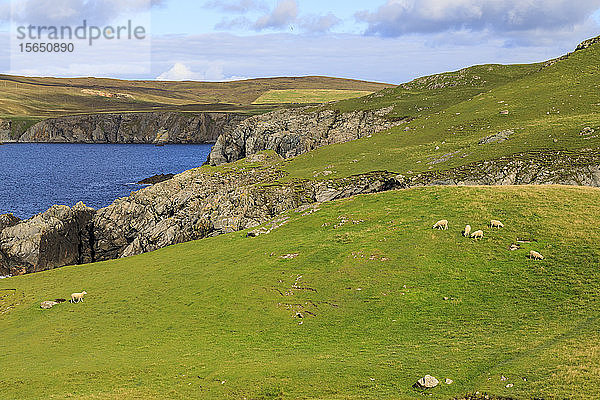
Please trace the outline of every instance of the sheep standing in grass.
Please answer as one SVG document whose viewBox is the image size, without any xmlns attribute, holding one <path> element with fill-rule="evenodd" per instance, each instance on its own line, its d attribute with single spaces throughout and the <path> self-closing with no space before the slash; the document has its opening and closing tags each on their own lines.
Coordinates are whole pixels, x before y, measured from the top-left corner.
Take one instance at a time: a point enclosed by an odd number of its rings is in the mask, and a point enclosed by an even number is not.
<svg viewBox="0 0 600 400">
<path fill-rule="evenodd" d="M 71 295 L 71 299 L 70 301 L 71 303 L 75 303 L 82 302 L 83 300 L 84 295 L 88 294 L 86 293 L 88 292 L 84 291 L 80 293 L 74 293 Z"/>
<path fill-rule="evenodd" d="M 529 258 L 535 260 L 543 260 L 544 258 L 545 257 L 538 252 L 532 250 L 529 254 Z"/>
<path fill-rule="evenodd" d="M 471 238 L 476 239 L 474 240 L 482 239 L 484 236 L 484 232 L 482 230 L 478 230 L 474 232 L 473 232 L 471 236 Z"/>
<path fill-rule="evenodd" d="M 441 220 L 437 222 L 436 223 L 433 227 L 433 229 L 446 230 L 448 230 L 448 226 L 449 224 L 447 220 Z"/>
<path fill-rule="evenodd" d="M 492 220 L 490 224 L 491 228 L 497 228 L 499 229 L 504 227 L 503 223 L 500 221 L 496 220 Z"/>
<path fill-rule="evenodd" d="M 469 237 L 471 233 L 472 228 L 471 227 L 470 225 L 466 225 L 466 226 L 463 232 L 463 236 L 465 237 Z"/>
</svg>

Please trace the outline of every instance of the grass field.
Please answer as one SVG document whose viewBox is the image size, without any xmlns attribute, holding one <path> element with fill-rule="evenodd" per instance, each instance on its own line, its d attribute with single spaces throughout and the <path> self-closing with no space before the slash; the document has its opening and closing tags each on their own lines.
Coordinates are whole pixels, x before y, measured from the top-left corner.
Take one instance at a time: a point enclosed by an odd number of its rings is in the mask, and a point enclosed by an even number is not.
<svg viewBox="0 0 600 400">
<path fill-rule="evenodd" d="M 87 113 L 152 111 L 156 110 L 187 111 L 227 111 L 264 112 L 270 109 L 251 104 L 265 93 L 274 90 L 306 89 L 311 90 L 322 89 L 367 92 L 374 92 L 393 85 L 337 78 L 321 77 L 272 78 L 227 82 L 196 82 L 128 81 L 93 78 L 41 78 L 0 75 L 0 117 L 34 117 L 43 118 Z"/>
<path fill-rule="evenodd" d="M 455 381 L 432 390 L 427 398 L 446 399 L 476 391 L 522 399 L 593 399 L 600 391 L 600 288 L 599 249 L 600 190 L 568 187 L 430 187 L 363 196 L 321 205 L 319 210 L 309 215 L 291 212 L 291 222 L 268 235 L 246 239 L 244 232 L 174 246 L 141 256 L 0 280 L 0 397 L 8 399 L 188 399 L 420 399 L 424 396 L 410 386 L 425 373 Z M 89 293 L 83 304 L 64 303 L 44 312 L 38 303 L 84 290 Z M 485 238 L 477 243 L 460 235 L 465 223 L 485 230 Z M 450 221 L 449 231 L 432 231 L 432 224 L 443 217 Z M 484 228 L 491 218 L 502 220 L 507 227 L 501 230 Z M 532 248 L 547 256 L 544 261 L 531 261 L 525 257 Z M 527 241 L 517 252 L 507 249 L 519 239 Z M 298 311 L 306 318 L 295 318 Z"/>
<path fill-rule="evenodd" d="M 299 103 L 311 104 L 320 103 L 325 103 L 344 100 L 361 97 L 371 94 L 373 92 L 365 91 L 342 90 L 324 89 L 291 89 L 287 90 L 270 90 L 259 97 L 253 104 L 276 104 Z"/>
</svg>

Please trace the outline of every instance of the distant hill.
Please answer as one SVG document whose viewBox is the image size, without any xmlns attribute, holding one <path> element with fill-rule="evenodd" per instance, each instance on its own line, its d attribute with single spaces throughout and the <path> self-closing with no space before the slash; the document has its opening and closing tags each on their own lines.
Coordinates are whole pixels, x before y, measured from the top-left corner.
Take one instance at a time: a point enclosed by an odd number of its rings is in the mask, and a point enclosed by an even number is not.
<svg viewBox="0 0 600 400">
<path fill-rule="evenodd" d="M 78 114 L 111 112 L 160 111 L 221 111 L 226 110 L 256 112 L 269 108 L 268 106 L 250 105 L 265 94 L 272 91 L 307 90 L 325 90 L 348 91 L 348 95 L 341 98 L 355 97 L 378 91 L 393 85 L 338 78 L 322 77 L 290 77 L 255 79 L 227 82 L 194 82 L 132 81 L 97 78 L 47 78 L 0 75 L 0 117 L 31 117 L 44 118 Z M 297 102 L 305 103 L 304 96 L 299 98 Z M 283 103 L 295 102 L 287 97 Z M 270 96 L 271 101 L 278 102 L 277 98 Z"/>
</svg>

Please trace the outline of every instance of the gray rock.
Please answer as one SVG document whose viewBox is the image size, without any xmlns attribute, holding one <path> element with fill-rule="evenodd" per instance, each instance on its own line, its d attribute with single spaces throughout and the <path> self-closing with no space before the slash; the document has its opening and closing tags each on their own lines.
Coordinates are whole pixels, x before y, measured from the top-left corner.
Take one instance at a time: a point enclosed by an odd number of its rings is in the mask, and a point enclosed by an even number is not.
<svg viewBox="0 0 600 400">
<path fill-rule="evenodd" d="M 414 386 L 420 388 L 425 389 L 429 389 L 434 388 L 439 385 L 439 380 L 434 377 L 430 375 L 425 375 L 425 376 L 418 380 Z"/>
<path fill-rule="evenodd" d="M 600 43 L 600 36 L 586 40 L 578 45 L 575 51 L 579 51 L 584 50 L 598 43 Z"/>
<path fill-rule="evenodd" d="M 2 214 L 4 215 L 0 215 L 0 232 L 4 229 L 18 224 L 21 220 L 13 215 L 14 214 Z"/>
<path fill-rule="evenodd" d="M 404 120 L 394 121 L 381 116 L 390 110 L 370 111 L 358 111 L 344 114 L 330 110 L 324 110 L 312 112 L 306 108 L 301 109 L 283 109 L 250 118 L 241 123 L 234 129 L 224 131 L 213 148 L 208 160 L 209 165 L 218 165 L 235 161 L 248 157 L 265 150 L 272 150 L 284 158 L 294 157 L 325 145 L 346 142 L 369 136 L 373 134 L 405 123 Z"/>
<path fill-rule="evenodd" d="M 514 134 L 514 130 L 504 130 L 496 134 L 486 137 L 479 141 L 479 145 L 483 145 L 493 143 L 500 143 L 506 141 L 510 136 Z"/>
<path fill-rule="evenodd" d="M 25 221 L 21 221 L 0 231 L 0 275 L 9 273 L 13 275 L 21 274 L 23 270 L 27 273 L 50 269 L 67 265 L 82 263 L 91 261 L 90 223 L 94 210 L 86 206 L 82 203 L 78 203 L 75 207 L 71 208 L 64 206 L 54 206 L 45 212 Z"/>
<path fill-rule="evenodd" d="M 497 159 L 474 163 L 444 171 L 427 172 L 414 175 L 409 186 L 451 185 L 537 185 L 556 184 L 600 187 L 600 151 L 592 149 L 581 149 L 576 153 L 561 151 L 548 151 L 542 152 L 520 153 Z"/>
</svg>

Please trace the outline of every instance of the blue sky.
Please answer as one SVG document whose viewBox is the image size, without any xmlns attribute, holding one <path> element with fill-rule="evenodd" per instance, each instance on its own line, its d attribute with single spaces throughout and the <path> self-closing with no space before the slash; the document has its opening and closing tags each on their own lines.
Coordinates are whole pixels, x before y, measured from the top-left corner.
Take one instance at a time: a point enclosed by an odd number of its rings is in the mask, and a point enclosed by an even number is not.
<svg viewBox="0 0 600 400">
<path fill-rule="evenodd" d="M 83 19 L 103 25 L 126 19 L 140 20 L 142 14 L 151 15 L 151 51 L 147 58 L 124 42 L 106 54 L 98 47 L 75 60 L 57 59 L 55 64 L 45 59 L 11 65 L 10 52 L 0 53 L 0 72 L 44 76 L 101 76 L 131 79 L 204 80 L 223 80 L 275 76 L 323 75 L 399 83 L 424 75 L 485 63 L 527 63 L 553 58 L 572 50 L 580 41 L 600 34 L 600 0 L 374 0 L 368 1 L 316 0 L 14 0 L 18 13 L 12 15 L 20 24 L 35 23 L 42 24 L 75 23 Z M 9 0 L 0 0 L 0 46 L 8 46 L 8 23 L 11 17 Z"/>
</svg>

